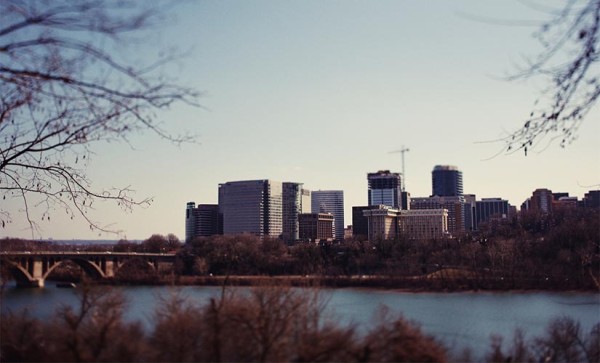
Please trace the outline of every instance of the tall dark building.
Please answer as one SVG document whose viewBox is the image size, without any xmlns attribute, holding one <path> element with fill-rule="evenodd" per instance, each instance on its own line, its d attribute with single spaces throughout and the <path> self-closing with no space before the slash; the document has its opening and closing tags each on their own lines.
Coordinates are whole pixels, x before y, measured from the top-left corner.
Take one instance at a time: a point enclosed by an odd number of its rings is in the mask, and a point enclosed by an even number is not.
<svg viewBox="0 0 600 363">
<path fill-rule="evenodd" d="M 399 173 L 393 173 L 388 170 L 381 170 L 374 173 L 367 173 L 368 185 L 368 206 L 374 206 L 383 205 L 397 209 L 402 209 L 401 181 L 401 177 Z"/>
<path fill-rule="evenodd" d="M 364 216 L 363 211 L 372 209 L 374 207 L 368 206 L 352 206 L 352 231 L 354 237 L 360 237 L 367 238 L 368 234 L 368 217 Z"/>
<path fill-rule="evenodd" d="M 500 198 L 484 198 L 481 200 L 476 202 L 476 220 L 475 229 L 478 229 L 479 224 L 483 222 L 487 222 L 494 218 L 507 218 L 509 214 L 509 205 L 508 201 Z"/>
<path fill-rule="evenodd" d="M 194 202 L 188 202 L 186 208 L 186 243 L 197 237 L 206 237 L 221 234 L 223 229 L 222 218 L 220 214 L 218 205 L 214 204 L 198 204 L 196 207 Z"/>
<path fill-rule="evenodd" d="M 456 166 L 448 165 L 436 165 L 432 172 L 432 196 L 459 196 L 463 194 L 463 186 L 462 173 Z"/>
<path fill-rule="evenodd" d="M 286 243 L 291 243 L 299 239 L 299 226 L 298 215 L 302 213 L 303 205 L 302 207 L 303 197 L 302 199 L 303 192 L 302 183 L 286 182 L 282 182 L 282 238 Z"/>
<path fill-rule="evenodd" d="M 583 202 L 583 206 L 587 208 L 596 208 L 596 209 L 600 208 L 600 190 L 592 190 L 590 191 L 584 195 Z"/>
</svg>

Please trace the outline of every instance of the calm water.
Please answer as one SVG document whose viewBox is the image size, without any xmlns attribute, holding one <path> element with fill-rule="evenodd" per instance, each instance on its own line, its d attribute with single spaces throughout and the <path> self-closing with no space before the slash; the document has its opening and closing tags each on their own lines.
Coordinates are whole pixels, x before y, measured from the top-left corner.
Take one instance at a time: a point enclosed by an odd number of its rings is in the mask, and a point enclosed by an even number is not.
<svg viewBox="0 0 600 363">
<path fill-rule="evenodd" d="M 579 321 L 584 331 L 588 332 L 594 324 L 600 322 L 600 295 L 589 293 L 551 293 L 545 292 L 523 293 L 411 293 L 392 291 L 349 289 L 323 289 L 323 295 L 328 301 L 328 314 L 343 324 L 357 324 L 359 331 L 367 331 L 373 322 L 379 308 L 384 305 L 392 312 L 401 314 L 420 325 L 424 331 L 437 337 L 449 347 L 458 351 L 469 346 L 477 357 L 486 352 L 492 334 L 498 334 L 510 339 L 516 327 L 523 329 L 529 337 L 542 334 L 549 321 L 555 317 L 566 316 Z M 30 308 L 33 314 L 41 318 L 51 317 L 54 310 L 61 304 L 74 304 L 76 300 L 74 290 L 56 288 L 49 281 L 45 289 L 18 289 L 11 287 L 6 289 L 2 303 L 2 311 L 15 310 L 26 307 Z M 129 300 L 128 319 L 140 321 L 147 325 L 151 324 L 152 312 L 160 301 L 159 297 L 168 295 L 173 288 L 139 286 L 135 287 L 115 287 L 122 290 Z M 221 292 L 219 287 L 181 287 L 181 292 L 191 300 L 201 304 Z"/>
</svg>

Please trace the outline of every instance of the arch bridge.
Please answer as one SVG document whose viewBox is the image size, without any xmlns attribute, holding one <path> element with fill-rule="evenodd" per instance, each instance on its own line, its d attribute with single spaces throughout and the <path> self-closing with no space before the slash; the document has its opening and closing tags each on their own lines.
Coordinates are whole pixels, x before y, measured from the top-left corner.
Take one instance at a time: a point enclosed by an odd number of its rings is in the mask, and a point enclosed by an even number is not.
<svg viewBox="0 0 600 363">
<path fill-rule="evenodd" d="M 87 275 L 96 279 L 109 279 L 114 277 L 116 272 L 123 264 L 132 259 L 142 260 L 152 268 L 157 271 L 163 267 L 173 265 L 176 254 L 121 252 L 82 252 L 78 251 L 70 252 L 39 251 L 31 252 L 24 252 L 0 252 L 0 260 L 2 264 L 8 264 L 18 286 L 35 287 L 43 287 L 45 280 L 52 271 L 65 261 L 71 261 L 80 266 Z"/>
</svg>

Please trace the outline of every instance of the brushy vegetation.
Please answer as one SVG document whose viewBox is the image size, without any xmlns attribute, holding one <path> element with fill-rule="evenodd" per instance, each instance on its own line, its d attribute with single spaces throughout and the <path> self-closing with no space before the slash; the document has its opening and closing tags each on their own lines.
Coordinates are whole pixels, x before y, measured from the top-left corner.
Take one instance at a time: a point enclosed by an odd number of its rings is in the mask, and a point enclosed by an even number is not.
<svg viewBox="0 0 600 363">
<path fill-rule="evenodd" d="M 77 289 L 78 305 L 60 307 L 52 319 L 42 321 L 31 316 L 27 311 L 5 313 L 1 316 L 0 333 L 0 362 L 286 362 L 461 362 L 473 360 L 468 353 L 457 356 L 435 338 L 423 333 L 417 325 L 382 308 L 372 328 L 366 332 L 357 326 L 342 326 L 330 315 L 324 312 L 326 302 L 316 289 L 295 289 L 288 286 L 263 286 L 240 290 L 223 289 L 220 295 L 212 298 L 204 304 L 195 304 L 176 290 L 169 296 L 161 296 L 150 327 L 123 319 L 128 305 L 122 294 L 108 287 L 92 287 L 85 284 Z M 589 333 L 583 332 L 578 323 L 568 318 L 559 318 L 550 323 L 544 335 L 527 340 L 522 332 L 517 331 L 511 343 L 504 347 L 501 337 L 493 337 L 487 355 L 480 358 L 488 362 L 600 362 L 600 322 Z"/>
<path fill-rule="evenodd" d="M 426 335 L 418 328 L 401 317 L 387 317 L 366 336 L 359 336 L 353 326 L 343 327 L 324 315 L 324 304 L 317 291 L 294 289 L 283 286 L 258 287 L 236 293 L 227 289 L 204 305 L 197 305 L 177 293 L 163 298 L 154 314 L 152 328 L 145 330 L 139 322 L 126 322 L 123 317 L 127 305 L 122 295 L 107 288 L 84 286 L 78 289 L 79 305 L 75 307 L 61 307 L 52 320 L 43 321 L 33 318 L 26 312 L 3 314 L 1 327 L 0 361 L 123 362 L 143 361 L 150 362 L 273 362 L 294 361 L 301 362 L 332 361 L 359 362 L 382 361 L 412 361 L 443 362 L 447 360 L 445 349 L 433 338 Z"/>
</svg>

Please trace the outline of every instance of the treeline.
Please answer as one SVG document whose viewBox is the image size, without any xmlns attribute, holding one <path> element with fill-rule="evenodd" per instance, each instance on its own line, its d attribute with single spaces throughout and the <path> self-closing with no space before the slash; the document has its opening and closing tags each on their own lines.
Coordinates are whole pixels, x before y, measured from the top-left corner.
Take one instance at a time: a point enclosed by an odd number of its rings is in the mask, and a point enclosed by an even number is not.
<svg viewBox="0 0 600 363">
<path fill-rule="evenodd" d="M 112 243 L 101 243 L 73 244 L 64 242 L 58 243 L 50 241 L 36 241 L 14 238 L 8 238 L 0 239 L 0 251 L 32 251 L 66 251 L 71 252 L 75 251 L 94 252 L 102 252 L 106 251 L 121 252 L 156 253 L 173 253 L 178 251 L 182 245 L 178 237 L 173 234 L 164 235 L 154 234 L 147 239 L 141 242 L 134 242 L 123 239 L 119 240 L 116 244 Z"/>
<path fill-rule="evenodd" d="M 456 361 L 467 362 L 473 359 L 468 350 L 456 355 L 457 347 L 447 347 L 433 337 L 423 333 L 419 327 L 400 316 L 393 316 L 383 308 L 372 328 L 358 333 L 359 326 L 342 326 L 325 313 L 325 305 L 317 290 L 291 288 L 283 286 L 258 287 L 247 290 L 222 290 L 222 294 L 201 305 L 195 304 L 176 292 L 171 296 L 163 297 L 151 319 L 152 325 L 146 328 L 138 321 L 129 321 L 124 318 L 127 304 L 122 294 L 105 288 L 84 286 L 76 289 L 80 301 L 72 306 L 63 306 L 49 319 L 41 320 L 31 317 L 27 311 L 3 313 L 0 328 L 0 362 L 285 362 L 437 362 Z M 600 323 L 589 332 L 583 332 L 578 323 L 566 318 L 561 318 L 552 322 L 543 336 L 528 340 L 518 331 L 510 345 L 504 349 L 500 338 L 493 338 L 484 358 L 486 362 L 600 362 Z"/>
<path fill-rule="evenodd" d="M 0 240 L 1 250 L 82 250 L 93 251 L 177 253 L 176 265 L 168 271 L 153 271 L 144 261 L 132 259 L 117 271 L 115 281 L 129 283 L 195 283 L 222 284 L 216 277 L 229 276 L 280 276 L 309 277 L 324 285 L 382 287 L 447 290 L 464 289 L 555 289 L 560 290 L 575 289 L 600 290 L 600 210 L 565 207 L 550 214 L 524 212 L 512 218 L 495 220 L 479 225 L 479 231 L 456 238 L 418 241 L 405 238 L 371 241 L 359 238 L 333 243 L 299 243 L 289 246 L 277 239 L 260 239 L 251 235 L 223 235 L 196 239 L 183 245 L 175 235 L 154 235 L 139 244 L 123 240 L 114 245 L 100 246 L 94 245 L 74 246 L 18 240 Z M 76 273 L 78 266 L 66 264 L 55 272 Z"/>
<path fill-rule="evenodd" d="M 418 241 L 404 238 L 373 241 L 357 239 L 325 244 L 303 243 L 287 246 L 277 239 L 261 239 L 248 235 L 199 238 L 186 244 L 179 252 L 180 263 L 177 272 L 184 275 L 303 275 L 337 277 L 350 276 L 369 277 L 363 284 L 372 284 L 376 281 L 391 281 L 412 288 L 475 289 L 599 289 L 600 255 L 600 215 L 598 210 L 582 209 L 558 210 L 552 215 L 525 213 L 518 218 L 504 219 L 480 225 L 480 232 L 459 238 Z"/>
</svg>

